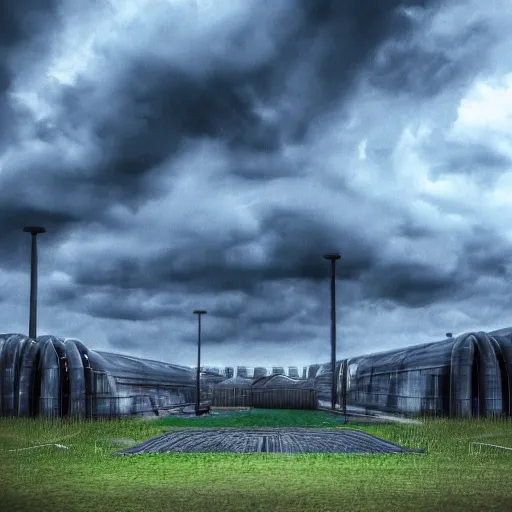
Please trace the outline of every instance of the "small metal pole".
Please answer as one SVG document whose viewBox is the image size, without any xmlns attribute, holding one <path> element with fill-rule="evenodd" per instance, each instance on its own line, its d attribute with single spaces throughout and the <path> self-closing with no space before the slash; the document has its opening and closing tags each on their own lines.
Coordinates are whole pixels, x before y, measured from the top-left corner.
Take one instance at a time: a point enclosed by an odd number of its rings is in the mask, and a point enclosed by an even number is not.
<svg viewBox="0 0 512 512">
<path fill-rule="evenodd" d="M 344 413 L 344 424 L 347 424 L 348 420 L 347 419 L 346 411 L 347 399 L 347 381 L 348 363 L 346 358 L 343 362 L 343 367 L 342 372 L 343 376 L 342 389 L 343 415 Z"/>
<path fill-rule="evenodd" d="M 196 402 L 195 411 L 197 417 L 199 415 L 200 403 L 200 367 L 201 345 L 201 315 L 207 314 L 207 310 L 194 310 L 193 313 L 198 315 L 198 359 L 197 363 L 196 386 Z"/>
<path fill-rule="evenodd" d="M 36 339 L 37 309 L 37 254 L 37 243 L 36 238 L 37 234 L 46 232 L 45 227 L 36 227 L 28 226 L 23 228 L 23 232 L 31 232 L 31 274 L 30 297 L 29 335 L 29 338 Z"/>
<path fill-rule="evenodd" d="M 331 260 L 331 368 L 332 372 L 331 393 L 331 409 L 335 411 L 336 395 L 337 390 L 335 369 L 336 363 L 336 321 L 335 298 L 335 266 L 336 260 L 340 259 L 341 257 L 339 253 L 331 253 L 324 255 L 325 259 Z"/>
</svg>

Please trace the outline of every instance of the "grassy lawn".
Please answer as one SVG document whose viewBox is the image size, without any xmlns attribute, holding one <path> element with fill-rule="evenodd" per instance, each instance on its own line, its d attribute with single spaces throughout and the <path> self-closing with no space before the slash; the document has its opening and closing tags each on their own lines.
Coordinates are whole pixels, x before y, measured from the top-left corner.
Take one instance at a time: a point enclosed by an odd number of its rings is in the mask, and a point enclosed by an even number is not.
<svg viewBox="0 0 512 512">
<path fill-rule="evenodd" d="M 483 447 L 470 450 L 470 443 L 474 441 L 512 447 L 512 421 L 431 419 L 420 425 L 401 424 L 367 425 L 351 421 L 347 427 L 356 428 L 409 447 L 425 447 L 427 454 L 358 455 L 349 454 L 188 454 L 111 457 L 123 447 L 110 445 L 113 438 L 127 438 L 139 442 L 158 435 L 172 427 L 203 426 L 297 426 L 343 428 L 343 417 L 320 411 L 254 411 L 188 419 L 171 417 L 150 421 L 137 419 L 95 422 L 79 422 L 0 418 L 0 510 L 69 511 L 185 511 L 319 511 L 399 511 L 420 510 L 453 511 L 512 510 L 512 451 Z M 34 447 L 48 443 L 58 443 L 70 449 L 52 446 Z"/>
</svg>

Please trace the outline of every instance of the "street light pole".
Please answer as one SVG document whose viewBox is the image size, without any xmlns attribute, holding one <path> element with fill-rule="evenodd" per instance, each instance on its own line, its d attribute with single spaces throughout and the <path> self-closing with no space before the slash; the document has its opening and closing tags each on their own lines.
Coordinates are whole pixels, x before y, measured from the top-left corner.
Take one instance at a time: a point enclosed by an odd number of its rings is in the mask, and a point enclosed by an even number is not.
<svg viewBox="0 0 512 512">
<path fill-rule="evenodd" d="M 336 395 L 336 376 L 335 372 L 336 360 L 336 322 L 335 299 L 335 262 L 341 258 L 340 253 L 330 253 L 323 255 L 325 259 L 331 260 L 331 367 L 332 371 L 331 394 L 331 409 L 335 411 Z"/>
<path fill-rule="evenodd" d="M 23 232 L 30 232 L 32 237 L 31 242 L 31 275 L 30 298 L 29 336 L 30 338 L 35 339 L 36 337 L 37 311 L 37 245 L 36 238 L 37 234 L 46 232 L 44 227 L 31 226 L 23 227 Z"/>
<path fill-rule="evenodd" d="M 193 313 L 198 315 L 198 359 L 197 363 L 196 386 L 196 401 L 195 412 L 196 416 L 199 416 L 200 402 L 200 366 L 201 344 L 201 315 L 207 314 L 207 310 L 194 310 Z"/>
</svg>

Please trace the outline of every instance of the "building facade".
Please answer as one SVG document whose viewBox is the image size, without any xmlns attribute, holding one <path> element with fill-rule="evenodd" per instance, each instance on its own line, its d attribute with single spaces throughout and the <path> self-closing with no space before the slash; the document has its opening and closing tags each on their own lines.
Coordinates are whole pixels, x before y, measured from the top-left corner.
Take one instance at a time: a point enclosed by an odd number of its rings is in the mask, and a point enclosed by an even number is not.
<svg viewBox="0 0 512 512">
<path fill-rule="evenodd" d="M 193 368 L 89 349 L 77 339 L 40 336 L 34 340 L 20 334 L 2 334 L 0 338 L 0 414 L 4 416 L 81 416 L 89 418 L 157 413 L 160 408 L 194 403 L 196 372 Z M 474 332 L 437 342 L 418 345 L 336 361 L 336 404 L 416 416 L 427 415 L 472 417 L 479 416 L 493 417 L 511 416 L 512 374 L 512 328 L 489 333 Z M 288 367 L 288 377 L 283 367 L 261 368 L 236 367 L 220 369 L 202 368 L 203 391 L 211 395 L 215 386 L 230 378 L 246 379 L 254 389 L 254 395 L 265 393 L 258 388 L 271 388 L 272 403 L 265 399 L 261 404 L 277 403 L 284 406 L 310 402 L 303 397 L 312 389 L 319 400 L 331 401 L 331 362 L 323 364 L 313 364 L 305 368 Z M 294 387 L 294 399 L 276 396 Z M 301 385 L 291 385 L 292 381 L 300 383 L 299 376 L 307 377 Z M 287 384 L 277 386 L 281 380 Z"/>
</svg>

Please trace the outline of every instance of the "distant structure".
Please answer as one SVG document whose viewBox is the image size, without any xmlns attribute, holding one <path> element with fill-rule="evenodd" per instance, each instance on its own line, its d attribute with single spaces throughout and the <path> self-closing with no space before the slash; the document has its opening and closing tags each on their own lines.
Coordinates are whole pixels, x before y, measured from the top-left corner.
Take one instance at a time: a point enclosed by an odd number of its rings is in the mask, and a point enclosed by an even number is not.
<svg viewBox="0 0 512 512">
<path fill-rule="evenodd" d="M 247 367 L 243 366 L 238 366 L 237 369 L 237 377 L 243 378 L 247 378 L 248 376 L 248 371 Z"/>
<path fill-rule="evenodd" d="M 256 407 L 270 409 L 316 409 L 318 402 L 317 392 L 312 381 L 293 379 L 284 375 L 274 374 L 267 377 L 262 377 L 253 381 L 251 388 L 251 403 L 252 407 Z"/>
<path fill-rule="evenodd" d="M 298 368 L 295 366 L 292 366 L 288 367 L 288 377 L 296 379 L 300 378 L 299 377 Z"/>
<path fill-rule="evenodd" d="M 262 367 L 256 367 L 254 370 L 254 377 L 255 379 L 260 377 L 267 376 L 268 373 L 266 368 Z"/>
<path fill-rule="evenodd" d="M 252 405 L 251 398 L 251 389 L 252 379 L 237 376 L 225 380 L 214 387 L 212 397 L 212 405 L 215 407 L 247 407 Z"/>
<path fill-rule="evenodd" d="M 238 377 L 228 379 L 216 386 L 213 391 L 212 405 L 223 407 L 252 407 L 272 409 L 276 408 L 299 409 L 317 409 L 317 395 L 312 381 L 293 379 L 283 375 L 273 374 L 253 379 Z"/>
</svg>

